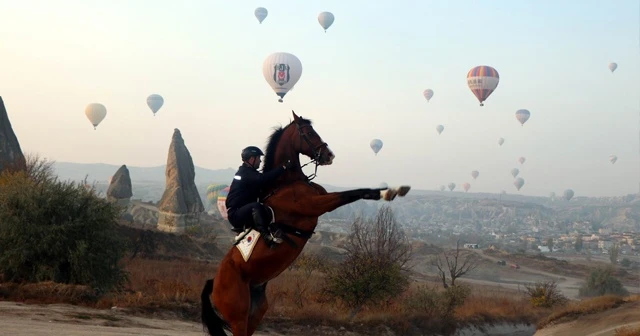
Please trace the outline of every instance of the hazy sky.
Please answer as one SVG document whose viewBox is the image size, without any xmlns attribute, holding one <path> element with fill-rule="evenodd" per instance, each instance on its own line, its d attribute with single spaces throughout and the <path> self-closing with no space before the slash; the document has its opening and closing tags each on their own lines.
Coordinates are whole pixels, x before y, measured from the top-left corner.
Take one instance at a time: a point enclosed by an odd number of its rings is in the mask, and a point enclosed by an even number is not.
<svg viewBox="0 0 640 336">
<path fill-rule="evenodd" d="M 164 164 L 174 127 L 180 129 L 196 165 L 213 169 L 239 166 L 241 148 L 254 144 L 262 147 L 273 126 L 289 123 L 292 110 L 315 121 L 315 127 L 337 156 L 333 166 L 320 168 L 317 182 L 345 186 L 376 186 L 382 181 L 432 190 L 443 184 L 471 182 L 473 191 L 517 193 L 509 170 L 518 166 L 525 181 L 522 194 L 543 195 L 573 187 L 577 196 L 618 195 L 637 192 L 639 176 L 640 52 L 640 7 L 637 0 L 593 1 L 507 1 L 267 0 L 263 1 L 59 0 L 0 1 L 0 91 L 23 149 L 59 161 L 155 166 Z M 302 78 L 281 104 L 262 76 L 262 61 L 276 51 L 293 52 L 303 63 Z M 467 71 L 478 64 L 496 67 L 501 83 L 482 108 L 466 85 Z M 94 102 L 104 103 L 109 113 L 96 132 L 83 113 L 86 104 Z M 154 118 L 145 102 L 150 93 L 162 94 L 166 103 Z M 320 11 L 332 11 L 336 19 L 326 34 L 316 21 Z M 515 118 L 516 109 L 530 109 L 532 118 L 522 128 Z M 371 138 L 382 138 L 385 145 L 376 157 L 368 146 Z M 260 26 L 252 11 L 262 5 L 270 14 Z M 421 94 L 428 87 L 436 92 L 428 104 Z M 607 161 L 610 153 L 620 157 L 614 166 Z M 613 75 L 606 66 L 615 61 L 619 67 Z M 476 168 L 481 174 L 475 182 L 469 173 Z M 445 131 L 439 137 L 434 126 L 444 124 Z M 507 139 L 501 148 L 496 144 L 499 136 Z M 519 156 L 527 157 L 524 166 L 516 162 Z"/>
</svg>

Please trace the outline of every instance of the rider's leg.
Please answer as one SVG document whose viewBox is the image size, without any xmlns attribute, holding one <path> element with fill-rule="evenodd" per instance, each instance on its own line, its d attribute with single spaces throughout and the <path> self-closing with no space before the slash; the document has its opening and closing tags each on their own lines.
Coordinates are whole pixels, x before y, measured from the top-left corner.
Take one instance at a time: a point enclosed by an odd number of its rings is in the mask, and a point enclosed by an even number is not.
<svg viewBox="0 0 640 336">
<path fill-rule="evenodd" d="M 252 211 L 252 217 L 256 228 L 261 232 L 266 235 L 271 240 L 276 243 L 281 243 L 282 239 L 278 236 L 274 235 L 269 231 L 268 226 L 270 223 L 270 219 L 271 219 L 269 215 L 268 210 L 265 206 L 257 202 L 255 202 Z"/>
</svg>

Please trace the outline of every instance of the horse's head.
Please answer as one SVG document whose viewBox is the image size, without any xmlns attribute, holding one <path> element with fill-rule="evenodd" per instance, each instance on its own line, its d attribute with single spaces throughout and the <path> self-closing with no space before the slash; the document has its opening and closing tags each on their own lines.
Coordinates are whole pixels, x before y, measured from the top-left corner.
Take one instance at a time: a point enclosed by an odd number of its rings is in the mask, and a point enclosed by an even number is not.
<svg viewBox="0 0 640 336">
<path fill-rule="evenodd" d="M 294 149 L 299 153 L 303 154 L 316 161 L 320 165 L 331 165 L 335 156 L 328 146 L 314 129 L 310 121 L 297 116 L 292 110 L 294 120 L 292 122 L 295 126 L 295 133 L 292 134 L 293 137 L 292 142 Z"/>
</svg>

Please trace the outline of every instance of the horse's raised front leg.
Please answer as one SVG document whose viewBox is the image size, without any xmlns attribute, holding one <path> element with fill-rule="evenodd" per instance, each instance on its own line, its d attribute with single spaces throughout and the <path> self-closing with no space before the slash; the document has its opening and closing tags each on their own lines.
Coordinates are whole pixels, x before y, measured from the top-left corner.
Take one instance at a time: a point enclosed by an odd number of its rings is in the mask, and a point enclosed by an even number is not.
<svg viewBox="0 0 640 336">
<path fill-rule="evenodd" d="M 379 189 L 370 189 L 365 188 L 339 192 L 335 192 L 323 194 L 315 194 L 295 197 L 293 192 L 291 196 L 296 200 L 296 206 L 294 212 L 300 215 L 304 216 L 319 217 L 325 213 L 330 212 L 340 207 L 361 199 L 379 200 L 381 197 L 381 193 Z"/>
</svg>

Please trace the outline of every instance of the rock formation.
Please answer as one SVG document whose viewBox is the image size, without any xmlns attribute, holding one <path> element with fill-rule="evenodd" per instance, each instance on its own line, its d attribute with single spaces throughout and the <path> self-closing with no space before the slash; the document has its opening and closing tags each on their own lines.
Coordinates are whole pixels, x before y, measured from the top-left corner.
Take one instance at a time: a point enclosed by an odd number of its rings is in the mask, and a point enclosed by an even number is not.
<svg viewBox="0 0 640 336">
<path fill-rule="evenodd" d="M 24 167 L 25 159 L 16 136 L 13 130 L 2 98 L 0 96 L 0 173 L 5 169 L 11 167 Z"/>
<path fill-rule="evenodd" d="M 175 129 L 169 149 L 166 170 L 166 186 L 162 197 L 158 205 L 159 214 L 158 219 L 158 229 L 163 231 L 174 232 L 183 232 L 187 227 L 197 223 L 204 208 L 203 204 L 195 184 L 195 169 L 192 158 L 186 146 L 179 130 Z"/>
<path fill-rule="evenodd" d="M 128 207 L 130 200 L 132 196 L 132 185 L 128 168 L 123 164 L 116 172 L 111 179 L 107 192 L 107 199 L 115 202 L 122 206 Z"/>
</svg>

